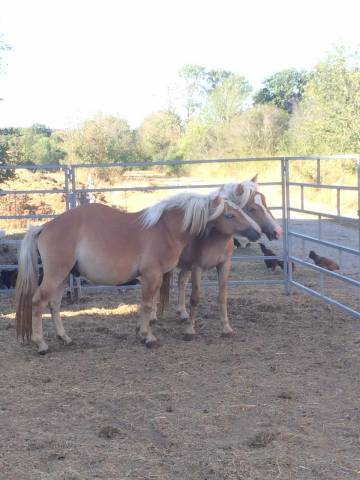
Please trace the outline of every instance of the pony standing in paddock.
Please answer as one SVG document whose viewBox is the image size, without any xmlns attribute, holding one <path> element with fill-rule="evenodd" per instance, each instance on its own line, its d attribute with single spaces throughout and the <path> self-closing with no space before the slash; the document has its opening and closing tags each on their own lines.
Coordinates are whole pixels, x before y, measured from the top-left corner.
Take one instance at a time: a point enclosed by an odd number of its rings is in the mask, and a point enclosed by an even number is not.
<svg viewBox="0 0 360 480">
<path fill-rule="evenodd" d="M 222 334 L 227 335 L 232 334 L 233 330 L 230 325 L 227 312 L 227 282 L 231 266 L 231 259 L 233 251 L 233 236 L 214 229 L 208 230 L 206 234 L 195 238 L 186 246 L 181 255 L 178 266 L 180 270 L 178 281 L 178 305 L 177 310 L 183 320 L 189 320 L 184 335 L 184 340 L 191 340 L 195 334 L 195 320 L 196 308 L 200 301 L 200 291 L 202 271 L 215 267 L 217 268 L 219 293 L 218 300 L 221 310 L 221 319 L 223 327 Z M 237 184 L 233 183 L 225 185 L 215 192 L 214 195 L 219 195 L 239 207 L 257 223 L 264 234 L 271 240 L 280 238 L 282 231 L 267 206 L 264 195 L 258 191 L 257 175 L 250 180 Z M 186 310 L 185 301 L 185 289 L 191 274 L 192 288 L 190 303 L 190 317 Z M 161 306 L 168 301 L 169 289 L 163 295 Z"/>
<path fill-rule="evenodd" d="M 147 346 L 151 346 L 157 341 L 150 328 L 150 319 L 154 298 L 161 286 L 163 275 L 176 267 L 183 248 L 194 238 L 208 229 L 227 235 L 239 233 L 254 241 L 260 237 L 260 229 L 250 217 L 220 197 L 185 193 L 176 195 L 145 210 L 134 213 L 126 213 L 101 204 L 87 204 L 68 211 L 40 227 L 33 227 L 25 234 L 20 251 L 18 277 L 16 287 L 16 334 L 24 339 L 32 339 L 38 346 L 38 352 L 43 355 L 49 350 L 43 335 L 42 314 L 48 304 L 50 309 L 58 337 L 67 345 L 73 341 L 65 332 L 60 316 L 60 307 L 66 279 L 73 268 L 92 282 L 100 284 L 121 284 L 141 276 L 142 294 L 142 316 L 140 324 L 140 335 Z M 43 268 L 43 278 L 39 286 L 37 268 L 39 254 Z"/>
</svg>

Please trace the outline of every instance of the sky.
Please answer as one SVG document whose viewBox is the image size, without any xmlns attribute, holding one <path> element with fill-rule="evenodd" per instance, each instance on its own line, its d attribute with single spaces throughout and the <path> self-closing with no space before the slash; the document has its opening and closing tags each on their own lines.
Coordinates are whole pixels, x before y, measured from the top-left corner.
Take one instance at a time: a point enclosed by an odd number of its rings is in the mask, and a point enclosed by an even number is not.
<svg viewBox="0 0 360 480">
<path fill-rule="evenodd" d="M 12 51 L 2 55 L 7 63 L 5 74 L 0 77 L 0 127 L 26 127 L 40 122 L 52 128 L 72 128 L 97 113 L 113 114 L 126 119 L 135 129 L 147 115 L 168 105 L 171 88 L 176 80 L 178 69 L 187 64 L 196 64 L 213 69 L 226 69 L 245 76 L 256 90 L 265 77 L 285 68 L 311 68 L 337 45 L 342 44 L 354 49 L 360 45 L 360 31 L 358 26 L 360 11 L 360 0 L 354 0 L 141 0 L 0 0 L 0 33 L 3 41 L 12 46 Z"/>
</svg>

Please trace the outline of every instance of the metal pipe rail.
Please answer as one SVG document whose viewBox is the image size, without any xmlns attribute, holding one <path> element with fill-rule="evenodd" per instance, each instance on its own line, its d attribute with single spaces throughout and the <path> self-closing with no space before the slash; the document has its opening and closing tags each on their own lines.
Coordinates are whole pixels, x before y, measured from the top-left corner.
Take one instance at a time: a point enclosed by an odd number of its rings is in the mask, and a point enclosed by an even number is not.
<svg viewBox="0 0 360 480">
<path fill-rule="evenodd" d="M 289 186 L 294 186 L 312 188 L 334 189 L 339 189 L 343 190 L 356 191 L 358 190 L 358 187 L 345 185 L 344 186 L 340 185 L 334 185 L 318 183 L 295 182 L 289 182 Z"/>
<path fill-rule="evenodd" d="M 69 192 L 65 189 L 61 189 L 53 188 L 55 189 L 50 189 L 30 190 L 0 190 L 0 195 L 13 195 L 32 194 L 65 194 Z"/>
<path fill-rule="evenodd" d="M 299 289 L 306 293 L 311 295 L 331 305 L 333 305 L 347 313 L 359 319 L 360 319 L 360 312 L 339 302 L 324 294 L 316 291 L 311 288 L 307 287 L 304 285 L 291 279 L 290 281 L 290 285 Z"/>
<path fill-rule="evenodd" d="M 22 215 L 0 215 L 0 219 L 6 220 L 13 219 L 39 219 L 54 218 L 58 216 L 58 214 L 24 214 Z"/>
<path fill-rule="evenodd" d="M 332 247 L 345 252 L 348 253 L 355 255 L 360 256 L 360 250 L 356 250 L 348 247 L 343 246 L 334 242 L 325 241 L 314 237 L 302 234 L 292 231 L 288 231 L 288 235 L 291 236 L 323 245 L 328 247 Z"/>
<path fill-rule="evenodd" d="M 307 262 L 297 257 L 293 256 L 289 256 L 289 259 L 294 262 L 301 265 L 323 274 L 325 274 L 338 280 L 341 280 L 354 286 L 359 287 L 360 287 L 360 281 L 356 280 L 352 278 L 323 268 L 309 262 Z"/>
<path fill-rule="evenodd" d="M 301 209 L 293 207 L 290 207 L 289 210 L 293 212 L 303 213 L 313 215 L 324 217 L 327 217 L 333 219 L 340 220 L 349 221 L 353 222 L 359 220 L 355 217 L 349 217 L 322 212 L 319 212 L 305 209 Z"/>
<path fill-rule="evenodd" d="M 113 192 L 118 192 L 137 191 L 141 192 L 152 191 L 164 190 L 181 189 L 186 189 L 219 188 L 223 186 L 223 183 L 219 184 L 200 184 L 178 185 L 165 185 L 155 186 L 133 187 L 117 187 L 95 188 L 89 188 L 87 189 L 83 188 L 79 189 L 75 189 L 74 193 L 79 193 L 86 192 L 90 193 Z M 260 186 L 281 186 L 281 182 L 265 182 L 263 183 L 259 183 Z"/>
</svg>

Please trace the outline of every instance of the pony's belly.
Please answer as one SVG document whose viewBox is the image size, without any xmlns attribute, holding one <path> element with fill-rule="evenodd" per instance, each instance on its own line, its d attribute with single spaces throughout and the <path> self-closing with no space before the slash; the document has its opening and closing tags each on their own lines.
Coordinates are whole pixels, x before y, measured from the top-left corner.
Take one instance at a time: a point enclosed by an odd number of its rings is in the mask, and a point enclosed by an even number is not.
<svg viewBox="0 0 360 480">
<path fill-rule="evenodd" d="M 117 285 L 132 280 L 138 276 L 137 262 L 123 256 L 119 257 L 102 255 L 94 255 L 92 252 L 82 251 L 77 254 L 77 268 L 80 274 L 93 283 L 108 285 Z"/>
</svg>

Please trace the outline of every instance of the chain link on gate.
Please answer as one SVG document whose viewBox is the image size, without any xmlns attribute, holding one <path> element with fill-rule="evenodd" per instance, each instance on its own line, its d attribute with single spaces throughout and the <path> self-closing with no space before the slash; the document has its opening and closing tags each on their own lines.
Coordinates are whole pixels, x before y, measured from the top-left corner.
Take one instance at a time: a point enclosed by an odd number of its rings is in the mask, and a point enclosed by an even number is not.
<svg viewBox="0 0 360 480">
<path fill-rule="evenodd" d="M 359 318 L 359 312 L 325 295 L 323 289 L 323 279 L 325 274 L 349 284 L 359 287 L 360 282 L 346 275 L 330 272 L 307 262 L 294 255 L 292 249 L 292 239 L 299 239 L 302 243 L 302 250 L 304 258 L 305 242 L 314 242 L 318 244 L 336 249 L 339 253 L 340 261 L 342 252 L 358 256 L 360 261 L 360 155 L 342 155 L 325 157 L 278 157 L 226 159 L 189 161 L 169 161 L 153 162 L 151 166 L 189 165 L 194 164 L 232 163 L 239 164 L 246 162 L 280 162 L 280 178 L 278 182 L 268 182 L 260 183 L 261 186 L 281 186 L 281 206 L 275 206 L 270 209 L 282 211 L 283 231 L 283 253 L 276 258 L 285 261 L 282 280 L 233 280 L 228 284 L 237 285 L 283 285 L 285 292 L 289 295 L 291 288 L 298 288 L 305 292 L 337 306 L 349 313 Z M 64 188 L 48 190 L 1 190 L 2 195 L 15 195 L 45 193 L 50 194 L 63 193 L 65 197 L 65 210 L 77 207 L 79 193 L 90 194 L 109 192 L 124 192 L 187 189 L 201 188 L 200 189 L 218 188 L 222 184 L 212 184 L 164 185 L 141 187 L 118 187 L 96 188 L 77 188 L 77 169 L 144 167 L 142 162 L 99 164 L 60 166 L 56 165 L 28 166 L 0 165 L 0 169 L 63 170 L 64 174 Z M 351 248 L 324 240 L 320 220 L 328 218 L 337 220 L 354 222 L 354 218 L 343 216 L 341 209 L 341 191 L 358 191 L 358 249 Z M 326 185 L 321 183 L 321 161 L 347 158 L 357 161 L 357 187 L 336 185 Z M 336 189 L 336 215 L 306 209 L 304 198 L 306 188 L 315 188 L 323 189 Z M 316 161 L 316 183 L 311 183 L 290 181 L 290 166 L 293 161 Z M 296 232 L 291 226 L 291 212 L 299 212 L 303 214 L 318 216 L 318 238 Z M 320 273 L 322 291 L 318 292 L 293 279 L 292 262 L 306 268 L 314 270 Z M 70 275 L 68 292 L 71 299 L 76 300 L 81 287 L 80 280 L 76 277 Z M 50 214 L 29 215 L 1 215 L 0 219 L 49 219 L 57 216 Z M 296 208 L 291 205 L 290 187 L 300 187 L 300 208 Z M 233 257 L 234 261 L 261 261 L 265 258 L 260 255 L 242 255 Z M 2 265 L 0 260 L 0 268 L 14 269 L 17 265 Z M 0 243 L 14 243 L 18 242 L 2 238 Z M 98 286 L 87 289 L 103 289 L 115 287 Z M 204 282 L 205 285 L 213 285 L 215 282 Z M 129 286 L 120 288 L 138 288 Z"/>
</svg>

